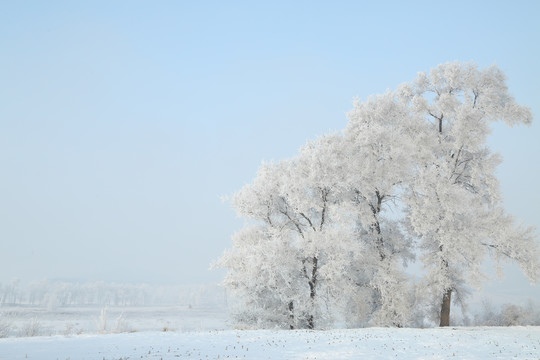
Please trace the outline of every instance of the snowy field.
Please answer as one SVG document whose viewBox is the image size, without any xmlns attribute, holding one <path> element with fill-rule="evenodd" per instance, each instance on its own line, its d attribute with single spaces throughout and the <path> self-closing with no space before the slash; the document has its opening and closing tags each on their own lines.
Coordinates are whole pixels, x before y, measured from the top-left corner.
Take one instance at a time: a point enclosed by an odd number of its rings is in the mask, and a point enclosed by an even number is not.
<svg viewBox="0 0 540 360">
<path fill-rule="evenodd" d="M 0 360 L 32 359 L 44 360 L 87 359 L 98 360 L 155 359 L 162 360 L 185 359 L 389 359 L 540 359 L 540 327 L 483 328 L 410 329 L 376 328 L 349 330 L 307 331 L 268 330 L 252 331 L 229 330 L 223 331 L 189 332 L 142 332 L 122 334 L 62 336 L 0 339 Z"/>
<path fill-rule="evenodd" d="M 32 359 L 41 360 L 70 360 L 185 359 L 455 359 L 540 359 L 540 327 L 459 327 L 424 329 L 373 328 L 342 330 L 293 331 L 281 330 L 231 330 L 226 309 L 222 307 L 157 306 L 153 307 L 110 307 L 103 313 L 101 307 L 64 307 L 53 310 L 36 307 L 13 306 L 0 308 L 1 320 L 12 328 L 8 338 L 0 338 L 0 360 Z M 24 333 L 34 323 L 37 336 L 27 337 Z"/>
<path fill-rule="evenodd" d="M 0 329 L 3 324 L 9 324 L 9 330 L 7 336 L 12 337 L 68 335 L 76 335 L 98 333 L 114 333 L 160 331 L 174 331 L 179 332 L 213 330 L 222 330 L 230 328 L 227 323 L 228 315 L 226 308 L 222 306 L 146 306 L 107 307 L 85 306 L 63 307 L 52 310 L 41 307 L 13 306 L 0 307 Z"/>
</svg>

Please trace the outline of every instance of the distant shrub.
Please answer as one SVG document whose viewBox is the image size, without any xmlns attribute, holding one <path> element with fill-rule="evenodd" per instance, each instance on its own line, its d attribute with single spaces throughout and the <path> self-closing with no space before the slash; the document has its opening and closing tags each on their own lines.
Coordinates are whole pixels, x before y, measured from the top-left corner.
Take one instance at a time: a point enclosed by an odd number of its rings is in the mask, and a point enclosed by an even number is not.
<svg viewBox="0 0 540 360">
<path fill-rule="evenodd" d="M 126 319 L 123 313 L 122 313 L 116 318 L 115 323 L 115 325 L 113 331 L 115 333 L 119 333 L 132 332 L 134 331 L 129 324 Z"/>
<path fill-rule="evenodd" d="M 83 330 L 81 328 L 77 328 L 76 325 L 77 324 L 70 323 L 66 323 L 65 326 L 65 331 L 62 333 L 66 336 L 69 336 L 73 334 L 79 335 L 82 334 Z"/>
<path fill-rule="evenodd" d="M 107 310 L 106 308 L 102 308 L 100 312 L 100 316 L 96 319 L 96 328 L 98 332 L 102 333 L 106 333 L 107 331 Z"/>
<path fill-rule="evenodd" d="M 481 326 L 517 326 L 540 325 L 540 308 L 537 303 L 536 305 L 530 300 L 527 305 L 523 306 L 512 304 L 503 304 L 499 310 L 494 309 L 492 305 L 487 301 L 484 301 L 482 310 L 474 318 L 474 325 Z"/>
<path fill-rule="evenodd" d="M 11 333 L 13 328 L 11 321 L 8 320 L 4 313 L 0 313 L 0 338 L 4 338 L 8 337 Z"/>
<path fill-rule="evenodd" d="M 42 326 L 41 324 L 36 317 L 33 317 L 29 322 L 22 326 L 20 330 L 19 331 L 19 336 L 22 337 L 29 337 L 38 336 L 41 334 L 42 330 Z"/>
</svg>

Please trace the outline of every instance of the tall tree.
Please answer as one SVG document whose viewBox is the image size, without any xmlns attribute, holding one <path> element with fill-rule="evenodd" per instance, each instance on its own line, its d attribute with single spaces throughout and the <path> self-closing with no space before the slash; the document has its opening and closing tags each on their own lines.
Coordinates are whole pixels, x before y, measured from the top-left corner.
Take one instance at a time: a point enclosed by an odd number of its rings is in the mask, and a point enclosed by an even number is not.
<svg viewBox="0 0 540 360">
<path fill-rule="evenodd" d="M 294 158 L 261 166 L 253 183 L 247 185 L 233 196 L 232 203 L 239 215 L 247 219 L 245 228 L 233 237 L 233 249 L 225 253 L 218 265 L 228 268 L 226 284 L 241 295 L 244 310 L 240 315 L 246 322 L 260 326 L 305 327 L 310 328 L 334 321 L 336 313 L 363 324 L 403 326 L 410 323 L 412 286 L 404 274 L 404 267 L 412 257 L 413 245 L 417 245 L 424 265 L 428 271 L 424 283 L 437 310 L 440 326 L 449 326 L 451 303 L 464 299 L 468 285 L 478 285 L 482 278 L 480 267 L 484 258 L 489 254 L 497 260 L 508 259 L 515 260 L 532 281 L 540 276 L 539 251 L 533 228 L 514 225 L 514 220 L 503 209 L 495 171 L 500 159 L 485 145 L 492 121 L 503 121 L 510 125 L 530 124 L 532 117 L 528 109 L 517 104 L 508 92 L 502 72 L 495 67 L 479 70 L 475 65 L 456 63 L 442 64 L 428 73 L 420 73 L 414 82 L 401 85 L 397 91 L 355 102 L 347 127 L 342 133 L 328 134 L 306 144 Z"/>
<path fill-rule="evenodd" d="M 347 175 L 345 181 L 353 196 L 354 212 L 358 216 L 359 228 L 364 229 L 359 238 L 371 252 L 371 256 L 356 266 L 370 272 L 367 284 L 373 291 L 373 307 L 372 324 L 402 326 L 407 323 L 410 312 L 410 305 L 408 300 L 409 282 L 405 276 L 400 262 L 405 263 L 412 258 L 411 242 L 404 232 L 398 220 L 400 196 L 404 184 L 411 178 L 411 154 L 415 151 L 411 135 L 415 134 L 414 123 L 405 105 L 397 100 L 395 94 L 388 92 L 386 94 L 372 97 L 365 102 L 355 101 L 353 110 L 348 114 L 349 122 L 344 132 L 344 142 L 347 150 L 346 171 Z"/>
<path fill-rule="evenodd" d="M 532 119 L 529 109 L 516 103 L 508 91 L 503 73 L 495 66 L 480 71 L 475 65 L 454 62 L 438 66 L 429 73 L 420 73 L 414 82 L 402 85 L 399 89 L 400 98 L 417 118 L 423 129 L 418 133 L 417 146 L 423 151 L 417 155 L 416 176 L 411 182 L 408 200 L 408 218 L 415 234 L 421 238 L 422 261 L 429 270 L 426 281 L 440 307 L 439 318 L 441 326 L 449 326 L 452 295 L 463 296 L 465 283 L 478 284 L 481 276 L 480 266 L 486 254 L 493 254 L 498 259 L 505 257 L 515 260 L 531 280 L 536 280 L 539 274 L 538 247 L 534 239 L 533 229 L 515 226 L 512 218 L 504 213 L 495 170 L 500 158 L 488 149 L 486 140 L 492 122 L 502 121 L 511 126 L 519 124 L 530 124 Z"/>
<path fill-rule="evenodd" d="M 232 197 L 232 204 L 238 214 L 248 220 L 243 229 L 233 236 L 233 248 L 227 251 L 215 266 L 227 267 L 228 272 L 224 283 L 236 293 L 242 302 L 240 309 L 236 315 L 238 322 L 249 325 L 256 325 L 261 327 L 289 325 L 291 328 L 295 327 L 297 320 L 294 315 L 294 300 L 297 288 L 304 284 L 299 284 L 301 270 L 297 262 L 298 256 L 295 244 L 295 233 L 298 229 L 288 219 L 294 215 L 283 196 L 284 192 L 283 180 L 288 173 L 289 161 L 283 161 L 279 163 L 268 163 L 261 166 L 253 183 L 246 185 Z"/>
<path fill-rule="evenodd" d="M 360 251 L 354 251 L 353 237 L 345 232 L 351 227 L 337 227 L 334 220 L 335 209 L 341 201 L 338 180 L 344 172 L 328 168 L 328 164 L 338 164 L 329 158 L 337 156 L 330 146 L 340 136 L 328 135 L 303 147 L 297 157 L 274 164 L 263 164 L 252 184 L 248 184 L 232 197 L 232 203 L 239 215 L 251 220 L 244 230 L 233 238 L 233 251 L 227 252 L 217 265 L 229 268 L 226 283 L 235 289 L 244 288 L 245 304 L 269 308 L 278 303 L 280 313 L 287 313 L 288 327 L 300 327 L 315 328 L 317 320 L 331 319 L 331 313 L 322 311 L 332 300 L 337 301 L 337 290 L 329 277 L 335 275 L 336 264 L 340 261 L 334 260 L 336 254 L 345 254 L 349 258 Z M 265 297 L 279 299 L 279 301 L 266 301 Z M 249 263 L 246 256 L 255 261 Z M 246 309 L 255 308 L 247 305 Z"/>
<path fill-rule="evenodd" d="M 296 297 L 297 289 L 303 286 L 299 275 L 301 270 L 297 262 L 298 255 L 295 247 L 290 244 L 291 240 L 289 231 L 277 231 L 273 228 L 268 226 L 251 224 L 246 226 L 233 236 L 233 248 L 225 252 L 218 265 L 229 269 L 223 284 L 233 291 L 241 301 L 238 308 L 234 312 L 237 323 L 260 328 L 286 327 L 295 328 L 297 323 L 294 312 L 294 301 Z"/>
</svg>

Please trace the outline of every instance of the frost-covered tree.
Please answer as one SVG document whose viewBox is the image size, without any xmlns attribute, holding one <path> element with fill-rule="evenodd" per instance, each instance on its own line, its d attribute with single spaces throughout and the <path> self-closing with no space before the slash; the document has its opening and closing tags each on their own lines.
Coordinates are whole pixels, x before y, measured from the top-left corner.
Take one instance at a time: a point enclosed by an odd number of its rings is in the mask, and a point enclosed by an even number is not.
<svg viewBox="0 0 540 360">
<path fill-rule="evenodd" d="M 410 242 L 404 234 L 398 221 L 387 214 L 392 203 L 396 201 L 403 179 L 409 171 L 406 151 L 409 128 L 401 121 L 407 110 L 391 93 L 363 103 L 357 102 L 353 111 L 349 114 L 350 126 L 341 134 L 326 135 L 307 143 L 295 158 L 277 163 L 262 165 L 255 180 L 233 196 L 232 203 L 239 215 L 249 220 L 244 229 L 233 237 L 233 248 L 225 254 L 218 264 L 229 270 L 224 284 L 235 290 L 244 301 L 238 321 L 263 326 L 275 324 L 313 328 L 317 318 L 319 323 L 332 322 L 339 312 L 351 324 L 403 325 L 407 323 L 410 312 L 408 279 L 404 276 L 402 264 L 411 258 Z M 400 126 L 401 134 L 395 130 Z"/>
<path fill-rule="evenodd" d="M 357 215 L 359 233 L 358 238 L 364 245 L 368 255 L 364 257 L 363 263 L 356 266 L 362 273 L 368 287 L 372 289 L 373 305 L 372 323 L 379 325 L 390 325 L 401 326 L 407 323 L 410 313 L 409 295 L 410 291 L 409 283 L 399 263 L 405 263 L 412 258 L 410 241 L 404 232 L 398 220 L 399 206 L 399 197 L 403 187 L 411 176 L 411 161 L 414 150 L 412 137 L 416 132 L 414 128 L 415 122 L 411 119 L 406 105 L 396 100 L 394 93 L 388 92 L 386 94 L 374 97 L 365 102 L 355 101 L 354 108 L 348 115 L 349 122 L 344 132 L 344 142 L 346 149 L 345 173 L 344 182 L 351 192 L 354 206 L 353 213 Z M 365 272 L 370 272 L 366 278 Z"/>
<path fill-rule="evenodd" d="M 411 315 L 422 298 L 404 273 L 404 268 L 418 251 L 428 272 L 423 282 L 442 326 L 449 324 L 451 302 L 458 303 L 466 297 L 468 285 L 478 285 L 483 276 L 479 268 L 487 254 L 498 260 L 509 259 L 516 261 L 532 281 L 540 275 L 539 252 L 532 228 L 515 225 L 513 218 L 504 212 L 495 172 L 500 157 L 487 149 L 486 140 L 492 121 L 503 121 L 510 125 L 531 123 L 530 110 L 517 104 L 508 92 L 503 75 L 495 66 L 482 70 L 471 64 L 451 63 L 440 66 L 391 92 L 355 104 L 343 133 L 329 134 L 307 143 L 294 158 L 261 166 L 255 179 L 232 197 L 232 205 L 240 216 L 246 219 L 245 227 L 233 237 L 233 246 L 216 265 L 229 269 L 224 283 L 236 292 L 242 301 L 242 311 L 238 313 L 239 321 L 255 326 L 308 327 L 332 323 L 339 314 L 353 324 L 402 326 L 420 321 Z"/>
<path fill-rule="evenodd" d="M 292 240 L 287 237 L 287 232 L 281 232 L 269 226 L 259 225 L 248 225 L 233 236 L 233 248 L 227 251 L 220 261 L 219 265 L 228 268 L 228 273 L 224 283 L 228 288 L 232 289 L 241 300 L 240 307 L 235 311 L 236 321 L 241 324 L 261 328 L 276 327 L 285 327 L 294 328 L 296 324 L 294 316 L 294 301 L 296 289 L 304 284 L 299 284 L 301 270 L 297 262 L 297 256 L 295 248 L 288 242 Z"/>
<path fill-rule="evenodd" d="M 423 130 L 418 132 L 417 145 L 421 152 L 416 158 L 415 177 L 409 185 L 410 193 L 407 200 L 408 216 L 412 230 L 421 240 L 422 260 L 429 272 L 425 280 L 435 304 L 439 304 L 440 326 L 449 326 L 451 300 L 454 293 L 460 300 L 466 295 L 465 284 L 478 284 L 482 277 L 480 266 L 487 253 L 499 260 L 505 258 L 515 260 L 531 280 L 539 279 L 539 253 L 532 228 L 515 225 L 514 221 L 502 208 L 500 192 L 494 171 L 501 158 L 490 151 L 486 144 L 491 122 L 502 121 L 511 126 L 531 123 L 532 117 L 529 109 L 516 103 L 508 91 L 503 73 L 495 66 L 480 71 L 475 65 L 455 62 L 441 65 L 426 73 L 419 73 L 417 79 L 399 87 L 400 98 L 417 118 Z"/>
<path fill-rule="evenodd" d="M 341 135 L 335 134 L 321 137 L 303 147 L 297 157 L 276 163 L 262 165 L 253 183 L 247 185 L 232 197 L 232 203 L 239 215 L 248 219 L 244 229 L 233 238 L 233 249 L 227 252 L 217 265 L 228 268 L 225 284 L 237 292 L 244 301 L 242 318 L 252 318 L 263 313 L 281 314 L 274 320 L 279 326 L 314 328 L 317 321 L 319 325 L 333 321 L 333 312 L 336 304 L 343 301 L 343 286 L 353 263 L 357 263 L 361 244 L 354 238 L 353 226 L 344 224 L 351 219 L 340 209 L 346 195 L 341 186 L 344 182 L 343 162 L 338 147 L 341 142 Z"/>
<path fill-rule="evenodd" d="M 293 294 L 286 291 L 299 285 L 295 282 L 299 277 L 300 269 L 294 271 L 297 259 L 292 238 L 287 236 L 290 230 L 283 221 L 282 207 L 286 204 L 280 204 L 281 175 L 285 175 L 287 161 L 277 164 L 263 164 L 259 170 L 254 182 L 245 186 L 233 196 L 232 203 L 239 215 L 249 219 L 244 228 L 233 236 L 233 248 L 225 253 L 216 266 L 226 267 L 228 271 L 224 284 L 233 290 L 241 300 L 241 310 L 236 314 L 237 322 L 261 327 L 282 326 L 288 323 L 291 328 L 295 326 Z M 285 258 L 285 252 L 292 257 L 292 262 L 289 257 Z"/>
</svg>

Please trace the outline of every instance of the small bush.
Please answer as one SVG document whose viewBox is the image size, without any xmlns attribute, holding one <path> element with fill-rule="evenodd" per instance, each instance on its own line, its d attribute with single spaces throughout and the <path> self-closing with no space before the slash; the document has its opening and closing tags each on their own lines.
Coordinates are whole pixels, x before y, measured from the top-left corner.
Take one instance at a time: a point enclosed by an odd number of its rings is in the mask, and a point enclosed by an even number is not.
<svg viewBox="0 0 540 360">
<path fill-rule="evenodd" d="M 506 304 L 502 305 L 499 311 L 493 308 L 493 306 L 487 301 L 483 301 L 483 308 L 481 312 L 475 316 L 474 325 L 481 326 L 517 326 L 540 325 L 540 314 L 539 307 L 531 302 L 527 306 L 523 306 L 511 304 Z"/>
<path fill-rule="evenodd" d="M 123 313 L 122 313 L 116 318 L 115 323 L 114 329 L 113 331 L 114 333 L 118 333 L 133 332 L 133 330 L 129 324 L 126 320 Z"/>
<path fill-rule="evenodd" d="M 76 326 L 77 324 L 70 323 L 66 323 L 65 326 L 65 330 L 63 334 L 63 335 L 68 336 L 75 334 L 78 335 L 82 334 L 83 330 L 81 328 L 77 328 Z"/>
<path fill-rule="evenodd" d="M 107 310 L 106 308 L 102 308 L 100 314 L 100 315 L 96 320 L 96 328 L 98 332 L 102 333 L 106 333 L 107 331 Z"/>
<path fill-rule="evenodd" d="M 24 325 L 23 326 L 19 331 L 19 336 L 22 337 L 28 337 L 39 336 L 42 330 L 42 328 L 41 324 L 36 317 L 33 317 L 29 322 Z"/>
<path fill-rule="evenodd" d="M 11 333 L 13 328 L 12 324 L 3 313 L 0 313 L 0 338 L 4 338 L 9 337 Z"/>
</svg>

